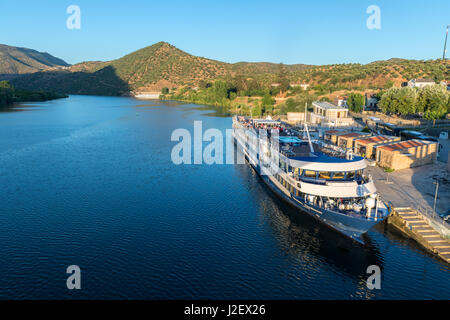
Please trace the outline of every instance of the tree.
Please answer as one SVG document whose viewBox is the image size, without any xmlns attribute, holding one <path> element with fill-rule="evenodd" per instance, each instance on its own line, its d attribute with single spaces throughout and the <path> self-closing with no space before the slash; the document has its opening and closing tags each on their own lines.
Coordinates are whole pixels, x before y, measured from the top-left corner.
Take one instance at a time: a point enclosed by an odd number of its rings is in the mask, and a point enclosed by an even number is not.
<svg viewBox="0 0 450 320">
<path fill-rule="evenodd" d="M 383 113 L 389 114 L 390 113 L 394 113 L 396 109 L 394 102 L 394 96 L 395 96 L 398 89 L 396 88 L 391 88 L 384 93 L 379 103 L 380 109 L 381 109 Z"/>
<path fill-rule="evenodd" d="M 253 108 L 252 106 L 251 109 L 251 115 L 254 117 L 260 117 L 262 114 L 262 109 L 258 102 L 256 101 L 255 100 Z"/>
<path fill-rule="evenodd" d="M 354 93 L 350 93 L 347 99 L 347 104 L 350 110 L 354 112 L 359 113 L 363 110 L 363 107 L 365 103 L 365 98 L 362 94 Z"/>
<path fill-rule="evenodd" d="M 265 94 L 261 102 L 263 106 L 273 106 L 275 103 L 276 102 L 274 98 L 269 94 Z"/>
<path fill-rule="evenodd" d="M 238 93 L 239 92 L 243 92 L 248 90 L 248 85 L 246 77 L 240 74 L 237 74 L 233 79 L 234 85 L 236 88 Z"/>
<path fill-rule="evenodd" d="M 0 81 L 0 88 L 3 89 L 9 89 L 13 90 L 14 89 L 12 85 L 9 81 L 7 81 L 3 80 L 5 81 Z"/>
<path fill-rule="evenodd" d="M 13 87 L 9 81 L 0 81 L 0 107 L 5 107 L 13 103 L 13 95 L 14 91 Z"/>
<path fill-rule="evenodd" d="M 450 95 L 444 86 L 438 85 L 432 86 L 427 86 L 420 89 L 417 94 L 417 108 L 418 112 L 423 112 L 425 118 L 430 119 L 437 119 L 442 117 L 449 111 L 447 111 Z"/>
<path fill-rule="evenodd" d="M 163 87 L 165 88 L 162 88 L 161 93 L 164 94 L 164 95 L 169 93 L 169 89 L 167 87 Z"/>
<path fill-rule="evenodd" d="M 397 91 L 396 100 L 396 113 L 397 113 L 404 116 L 406 115 L 415 114 L 416 112 L 416 90 L 412 88 L 406 87 Z"/>
<path fill-rule="evenodd" d="M 390 79 L 388 80 L 387 81 L 384 86 L 385 89 L 389 89 L 393 87 L 394 83 L 394 81 Z"/>
<path fill-rule="evenodd" d="M 284 92 L 288 90 L 290 86 L 290 81 L 289 81 L 287 72 L 285 67 L 283 63 L 280 63 L 278 67 L 279 68 L 277 77 L 277 81 L 280 85 L 279 88 L 281 92 Z"/>
<path fill-rule="evenodd" d="M 444 117 L 448 110 L 450 94 L 444 86 L 436 85 L 420 88 L 419 90 L 407 87 L 401 88 L 391 88 L 384 93 L 379 103 L 380 107 L 384 113 L 393 113 L 403 115 L 407 115 L 420 113 L 424 113 L 424 118 L 432 120 L 438 119 Z"/>
<path fill-rule="evenodd" d="M 199 81 L 199 87 L 203 89 L 206 89 L 212 86 L 213 85 L 209 82 L 202 79 L 202 80 Z"/>
<path fill-rule="evenodd" d="M 416 90 L 405 86 L 405 88 L 392 88 L 386 91 L 383 95 L 379 103 L 381 110 L 385 113 L 398 114 L 405 115 L 414 114 L 416 111 Z"/>
</svg>

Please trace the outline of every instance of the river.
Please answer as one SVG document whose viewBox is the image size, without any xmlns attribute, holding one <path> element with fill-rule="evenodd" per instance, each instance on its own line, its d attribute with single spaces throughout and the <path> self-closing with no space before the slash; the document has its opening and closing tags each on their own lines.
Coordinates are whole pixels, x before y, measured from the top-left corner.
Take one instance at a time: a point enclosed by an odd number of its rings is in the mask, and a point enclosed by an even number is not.
<svg viewBox="0 0 450 320">
<path fill-rule="evenodd" d="M 231 126 L 231 118 L 217 115 L 203 106 L 165 101 L 142 101 L 131 98 L 80 96 L 71 96 L 67 99 L 20 105 L 0 111 L 0 298 L 29 299 L 450 299 L 450 268 L 409 239 L 404 238 L 388 226 L 382 224 L 367 232 L 367 247 L 356 245 L 305 215 L 284 204 L 273 195 L 248 165 L 175 165 L 171 160 L 171 152 L 176 142 L 170 141 L 174 129 L 185 128 L 192 132 L 195 120 L 202 121 L 203 129 L 214 128 L 224 131 Z M 81 290 L 68 290 L 66 286 L 66 267 L 77 264 L 81 269 Z M 381 269 L 381 290 L 369 290 L 366 285 L 368 265 L 378 265 Z"/>
</svg>

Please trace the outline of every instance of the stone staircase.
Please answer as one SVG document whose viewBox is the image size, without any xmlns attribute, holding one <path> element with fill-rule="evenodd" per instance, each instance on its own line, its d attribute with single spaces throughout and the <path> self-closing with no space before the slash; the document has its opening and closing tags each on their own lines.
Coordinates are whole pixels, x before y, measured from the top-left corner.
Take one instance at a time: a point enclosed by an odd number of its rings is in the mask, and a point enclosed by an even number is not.
<svg viewBox="0 0 450 320">
<path fill-rule="evenodd" d="M 450 263 L 450 241 L 442 237 L 437 231 L 432 228 L 419 212 L 413 209 L 409 208 L 396 208 L 395 211 L 400 218 L 402 219 L 406 227 L 417 236 L 420 241 L 425 247 L 427 247 L 433 251 L 448 263 Z"/>
</svg>

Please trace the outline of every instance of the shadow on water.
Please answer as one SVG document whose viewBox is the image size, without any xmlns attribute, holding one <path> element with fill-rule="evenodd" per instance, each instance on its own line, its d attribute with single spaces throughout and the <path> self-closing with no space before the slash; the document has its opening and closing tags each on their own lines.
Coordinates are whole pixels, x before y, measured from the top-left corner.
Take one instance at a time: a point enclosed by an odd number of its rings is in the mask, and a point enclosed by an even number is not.
<svg viewBox="0 0 450 320">
<path fill-rule="evenodd" d="M 202 116 L 211 117 L 227 118 L 232 116 L 232 112 L 231 114 L 226 107 L 206 105 L 202 105 L 194 104 L 186 102 L 181 102 L 173 100 L 164 100 L 160 104 L 167 105 L 172 106 L 170 105 L 177 106 L 177 107 L 182 106 L 185 108 L 189 108 L 189 110 L 194 111 L 205 111 L 205 113 L 202 113 Z"/>
<path fill-rule="evenodd" d="M 18 106 L 16 105 L 18 104 L 13 104 L 13 105 L 5 107 L 0 107 L 0 113 L 9 113 L 16 112 L 29 111 L 29 108 L 22 105 Z"/>
<path fill-rule="evenodd" d="M 286 255 L 302 260 L 323 260 L 329 265 L 333 266 L 353 276 L 357 276 L 366 275 L 366 268 L 370 265 L 377 265 L 383 268 L 383 260 L 380 252 L 377 247 L 373 245 L 369 237 L 365 238 L 366 244 L 364 246 L 342 235 L 328 227 L 306 213 L 302 212 L 279 198 L 276 194 L 266 187 L 264 183 L 250 165 L 239 165 L 239 170 L 246 179 L 255 179 L 258 185 L 259 193 L 258 200 L 262 209 L 261 211 L 264 219 L 270 227 L 281 248 Z"/>
<path fill-rule="evenodd" d="M 233 115 L 224 107 L 218 107 L 206 105 L 199 105 L 181 101 L 173 100 L 155 100 L 148 100 L 137 106 L 138 107 L 163 107 L 176 108 L 183 109 L 185 112 L 182 117 L 186 117 L 193 114 L 197 111 L 205 111 L 200 116 L 212 117 L 227 118 Z"/>
<path fill-rule="evenodd" d="M 131 91 L 128 83 L 121 79 L 118 75 L 115 68 L 109 65 L 94 72 L 85 72 L 81 71 L 77 72 L 62 71 L 40 72 L 29 74 L 24 74 L 10 79 L 16 89 L 31 90 L 35 91 L 40 90 L 59 93 L 70 94 L 92 95 L 115 96 L 121 96 L 126 95 Z"/>
<path fill-rule="evenodd" d="M 211 111 L 209 112 L 201 115 L 204 115 L 202 116 L 215 117 L 228 117 L 232 116 L 232 112 L 231 114 L 225 107 L 219 107 L 209 106 L 205 105 L 205 106 L 193 108 L 193 110 L 204 111 Z"/>
</svg>

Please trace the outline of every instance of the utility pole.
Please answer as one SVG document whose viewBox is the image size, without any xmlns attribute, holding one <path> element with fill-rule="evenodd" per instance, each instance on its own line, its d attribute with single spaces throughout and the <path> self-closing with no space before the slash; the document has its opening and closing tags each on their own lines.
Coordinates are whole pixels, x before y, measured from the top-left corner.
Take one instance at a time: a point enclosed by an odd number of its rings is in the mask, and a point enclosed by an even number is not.
<svg viewBox="0 0 450 320">
<path fill-rule="evenodd" d="M 445 62 L 446 58 L 446 50 L 448 35 L 450 25 L 447 25 L 446 34 L 445 42 L 444 46 L 443 59 Z"/>
</svg>

